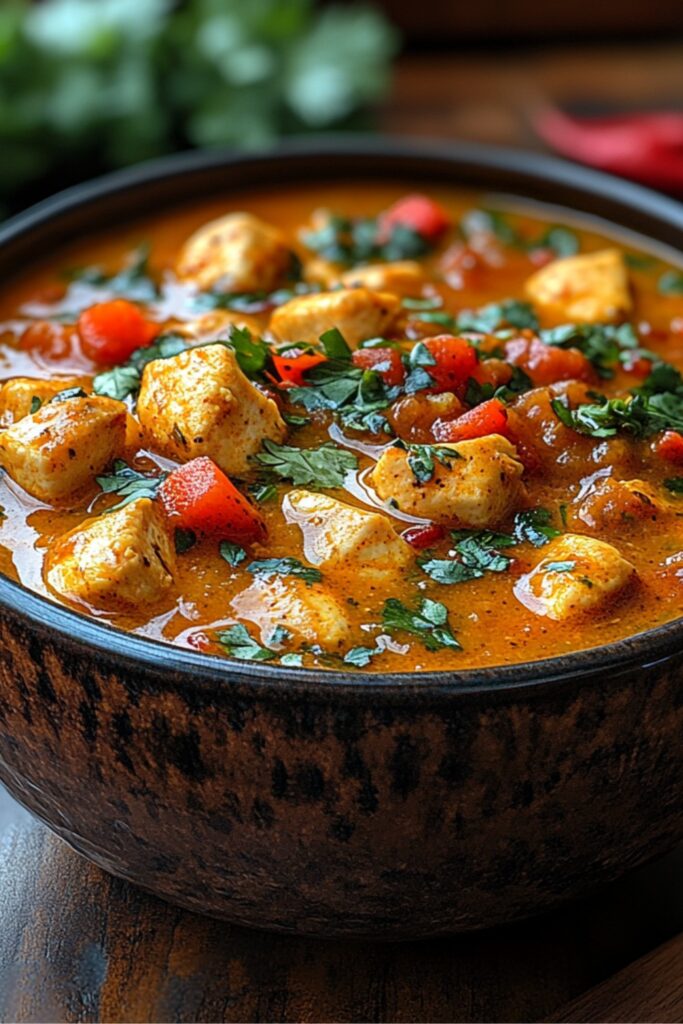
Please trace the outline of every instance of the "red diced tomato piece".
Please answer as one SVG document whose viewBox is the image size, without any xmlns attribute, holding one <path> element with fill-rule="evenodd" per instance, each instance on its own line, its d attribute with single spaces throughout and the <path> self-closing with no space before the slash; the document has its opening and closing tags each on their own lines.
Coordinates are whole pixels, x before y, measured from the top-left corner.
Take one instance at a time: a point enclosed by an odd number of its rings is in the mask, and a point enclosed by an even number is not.
<svg viewBox="0 0 683 1024">
<path fill-rule="evenodd" d="M 174 526 L 219 537 L 236 543 L 248 543 L 264 540 L 266 532 L 265 524 L 260 514 L 214 462 L 210 458 L 203 456 L 192 460 L 171 473 L 162 484 L 159 493 L 166 511 Z"/>
<path fill-rule="evenodd" d="M 434 241 L 450 227 L 451 219 L 448 213 L 436 202 L 427 196 L 420 194 L 411 194 L 400 199 L 379 216 L 379 232 L 381 240 L 387 240 L 390 236 L 392 227 L 399 224 L 410 228 L 429 241 Z"/>
<path fill-rule="evenodd" d="M 683 435 L 674 431 L 666 431 L 655 443 L 655 449 L 657 454 L 668 461 L 678 464 L 683 464 Z"/>
<path fill-rule="evenodd" d="M 429 524 L 425 525 L 416 525 L 408 528 L 402 532 L 401 537 L 417 550 L 422 550 L 430 547 L 442 540 L 446 535 L 446 530 L 441 526 L 437 524 Z"/>
<path fill-rule="evenodd" d="M 327 357 L 321 353 L 293 349 L 283 354 L 276 354 L 272 356 L 273 363 L 280 380 L 284 383 L 299 386 L 305 384 L 304 375 L 307 371 L 320 364 L 327 361 Z"/>
<path fill-rule="evenodd" d="M 378 348 L 371 348 L 359 349 L 353 352 L 352 357 L 353 364 L 358 367 L 377 371 L 386 385 L 391 387 L 402 384 L 405 378 L 405 371 L 400 354 L 397 350 L 389 347 L 382 347 Z"/>
<path fill-rule="evenodd" d="M 124 299 L 117 299 L 97 304 L 81 313 L 77 325 L 84 353 L 95 362 L 108 365 L 125 362 L 136 349 L 147 346 L 160 331 L 159 325 L 148 322 L 136 305 Z"/>
<path fill-rule="evenodd" d="M 435 381 L 434 387 L 427 389 L 434 393 L 453 391 L 465 385 L 467 381 L 473 374 L 478 362 L 478 357 L 475 349 L 466 339 L 445 335 L 428 338 L 424 343 L 428 350 L 437 362 L 426 367 L 427 371 Z"/>
<path fill-rule="evenodd" d="M 455 442 L 477 438 L 493 434 L 500 434 L 505 436 L 507 431 L 507 410 L 501 401 L 495 398 L 484 402 L 465 413 L 456 420 L 448 421 L 438 421 L 434 424 L 433 431 L 435 439 L 440 442 Z"/>
<path fill-rule="evenodd" d="M 530 378 L 535 385 L 546 385 L 561 381 L 576 379 L 581 380 L 591 380 L 595 377 L 590 361 L 578 350 L 572 348 L 564 349 L 546 344 L 538 338 L 521 336 L 510 341 L 505 345 L 506 358 L 511 364 L 519 366 Z"/>
<path fill-rule="evenodd" d="M 645 378 L 649 375 L 652 370 L 653 363 L 650 359 L 643 357 L 637 357 L 632 363 L 624 365 L 624 369 L 638 377 Z"/>
</svg>

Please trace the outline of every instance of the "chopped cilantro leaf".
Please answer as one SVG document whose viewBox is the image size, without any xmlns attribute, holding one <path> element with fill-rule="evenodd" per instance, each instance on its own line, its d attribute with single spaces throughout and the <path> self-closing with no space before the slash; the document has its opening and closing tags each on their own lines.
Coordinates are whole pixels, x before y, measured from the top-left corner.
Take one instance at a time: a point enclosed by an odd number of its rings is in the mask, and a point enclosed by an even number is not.
<svg viewBox="0 0 683 1024">
<path fill-rule="evenodd" d="M 537 547 L 541 547 L 554 538 L 560 535 L 561 531 L 552 526 L 552 516 L 548 509 L 540 507 L 520 511 L 515 515 L 513 531 L 515 543 L 528 542 Z"/>
<path fill-rule="evenodd" d="M 520 329 L 527 328 L 534 330 L 539 326 L 538 319 L 532 307 L 529 303 L 516 300 L 506 300 L 499 303 L 491 303 L 477 310 L 460 312 L 457 317 L 456 326 L 459 331 L 469 331 L 488 334 L 507 326 L 515 327 Z"/>
<path fill-rule="evenodd" d="M 437 461 L 450 469 L 452 461 L 462 459 L 462 455 L 455 449 L 443 445 L 419 444 L 410 444 L 398 439 L 394 446 L 408 452 L 407 462 L 416 480 L 422 484 L 427 482 L 433 477 Z"/>
<path fill-rule="evenodd" d="M 303 663 L 303 654 L 294 652 L 290 652 L 280 655 L 280 664 L 289 667 L 301 667 Z"/>
<path fill-rule="evenodd" d="M 677 477 L 668 478 L 663 481 L 664 485 L 672 494 L 683 495 L 683 477 L 679 476 Z"/>
<path fill-rule="evenodd" d="M 425 254 L 430 248 L 429 242 L 420 234 L 406 225 L 397 223 L 391 226 L 389 237 L 385 238 L 380 230 L 379 220 L 372 218 L 352 218 L 336 215 L 327 218 L 320 228 L 302 232 L 301 238 L 305 246 L 329 261 L 349 266 L 380 260 L 393 261 L 415 258 Z"/>
<path fill-rule="evenodd" d="M 543 567 L 543 572 L 556 573 L 561 573 L 573 571 L 576 567 L 576 561 L 554 561 L 546 563 Z"/>
<path fill-rule="evenodd" d="M 357 469 L 358 461 L 354 454 L 329 442 L 317 448 L 302 449 L 276 443 L 272 441 L 264 441 L 264 451 L 254 456 L 253 460 L 280 478 L 290 481 L 296 485 L 311 485 L 326 488 L 335 488 L 342 487 L 347 474 Z"/>
<path fill-rule="evenodd" d="M 539 332 L 540 339 L 547 345 L 563 348 L 575 348 L 582 352 L 593 365 L 601 377 L 608 379 L 614 375 L 614 366 L 642 355 L 650 354 L 646 350 L 640 349 L 638 337 L 632 325 L 628 323 L 619 325 L 605 324 L 566 324 Z"/>
<path fill-rule="evenodd" d="M 274 575 L 285 576 L 291 576 L 302 580 L 309 586 L 322 580 L 322 573 L 317 568 L 306 566 L 294 557 L 284 557 L 254 561 L 246 568 L 249 573 L 268 579 Z"/>
<path fill-rule="evenodd" d="M 195 545 L 197 539 L 195 534 L 192 530 L 181 528 L 176 528 L 174 535 L 174 540 L 175 550 L 177 554 L 184 554 Z"/>
<path fill-rule="evenodd" d="M 43 400 L 39 396 L 35 395 L 31 397 L 30 412 L 31 415 L 35 414 L 41 407 L 43 403 Z"/>
<path fill-rule="evenodd" d="M 499 548 L 512 546 L 516 540 L 511 536 L 488 531 L 462 530 L 451 533 L 455 542 L 455 549 L 461 559 L 432 559 L 420 562 L 421 568 L 435 581 L 444 584 L 455 584 L 482 577 L 487 572 L 505 572 L 511 564 L 511 558 L 500 553 Z"/>
<path fill-rule="evenodd" d="M 49 400 L 50 404 L 55 403 L 61 403 L 61 402 L 76 398 L 83 398 L 87 397 L 87 393 L 81 387 L 74 387 L 63 390 L 57 393 Z"/>
<path fill-rule="evenodd" d="M 343 663 L 357 667 L 363 667 L 367 666 L 375 655 L 379 653 L 378 649 L 359 646 L 348 651 L 343 658 Z"/>
<path fill-rule="evenodd" d="M 455 649 L 462 649 L 460 643 L 453 634 L 448 622 L 448 610 L 444 604 L 425 598 L 421 599 L 417 610 L 412 610 L 395 598 L 389 598 L 385 603 L 383 609 L 383 627 L 390 631 L 395 630 L 407 632 L 418 637 L 427 649 L 433 651 L 448 647 Z"/>
<path fill-rule="evenodd" d="M 340 331 L 336 328 L 332 328 L 321 335 L 319 340 L 324 351 L 328 358 L 348 361 L 351 357 L 351 349 Z"/>
<path fill-rule="evenodd" d="M 277 654 L 273 651 L 260 645 L 253 639 L 244 625 L 238 624 L 229 629 L 218 633 L 217 640 L 229 654 L 240 660 L 251 661 L 263 661 L 272 660 Z"/>
<path fill-rule="evenodd" d="M 255 338 L 247 328 L 241 328 L 232 324 L 228 333 L 229 346 L 234 350 L 238 364 L 245 375 L 252 377 L 261 372 L 265 366 L 270 354 L 270 347 L 260 338 Z"/>
<path fill-rule="evenodd" d="M 660 276 L 658 283 L 658 291 L 664 295 L 683 295 L 683 271 L 677 270 L 669 270 Z"/>
<path fill-rule="evenodd" d="M 114 473 L 107 475 L 97 476 L 96 480 L 103 493 L 116 494 L 123 498 L 120 502 L 106 510 L 107 513 L 115 511 L 140 498 L 154 499 L 161 484 L 168 474 L 164 473 L 154 477 L 147 476 L 131 468 L 122 460 L 116 460 L 113 467 Z"/>
<path fill-rule="evenodd" d="M 230 566 L 234 568 L 240 565 L 247 558 L 247 553 L 244 548 L 230 541 L 222 541 L 219 546 L 219 554 Z"/>
</svg>

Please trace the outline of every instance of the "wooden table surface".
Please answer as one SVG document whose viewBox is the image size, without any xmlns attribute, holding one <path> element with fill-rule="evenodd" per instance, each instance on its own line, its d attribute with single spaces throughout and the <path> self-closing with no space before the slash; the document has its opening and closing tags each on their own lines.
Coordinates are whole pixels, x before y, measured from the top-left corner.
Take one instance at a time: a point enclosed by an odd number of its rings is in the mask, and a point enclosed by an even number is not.
<svg viewBox="0 0 683 1024">
<path fill-rule="evenodd" d="M 681 1022 L 683 1013 L 683 847 L 589 898 L 539 919 L 489 933 L 418 943 L 388 944 L 301 940 L 252 932 L 176 910 L 87 864 L 0 791 L 0 1021 L 190 1021 L 640 1021 Z M 380 114 L 385 131 L 467 138 L 535 147 L 529 112 L 543 98 L 598 107 L 679 106 L 683 97 L 683 45 L 649 44 L 645 46 L 562 48 L 482 54 L 423 55 L 401 61 L 392 100 Z"/>
</svg>

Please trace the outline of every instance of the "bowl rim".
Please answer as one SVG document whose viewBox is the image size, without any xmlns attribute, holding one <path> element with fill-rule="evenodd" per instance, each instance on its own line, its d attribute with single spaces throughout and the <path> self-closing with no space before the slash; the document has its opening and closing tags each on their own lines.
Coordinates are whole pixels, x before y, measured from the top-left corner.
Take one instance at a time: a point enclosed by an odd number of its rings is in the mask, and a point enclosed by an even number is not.
<svg viewBox="0 0 683 1024">
<path fill-rule="evenodd" d="M 69 608 L 0 574 L 0 609 L 26 620 L 43 633 L 56 634 L 66 647 L 88 648 L 133 669 L 140 666 L 177 678 L 187 678 L 193 687 L 226 683 L 275 691 L 303 692 L 319 698 L 333 690 L 371 697 L 394 694 L 424 697 L 535 691 L 546 686 L 632 671 L 675 659 L 683 653 L 683 617 L 604 645 L 531 661 L 459 670 L 366 673 L 362 670 L 293 668 L 276 663 L 247 662 L 192 650 L 123 630 Z M 476 143 L 448 142 L 434 139 L 346 134 L 291 139 L 263 151 L 243 153 L 230 149 L 198 150 L 169 155 L 105 175 L 71 187 L 37 203 L 0 225 L 0 248 L 80 208 L 153 183 L 232 166 L 265 164 L 276 170 L 278 161 L 304 157 L 316 158 L 340 155 L 366 161 L 426 158 L 458 165 L 541 178 L 555 187 L 577 189 L 596 199 L 615 201 L 637 213 L 667 221 L 683 237 L 683 204 L 636 184 L 546 154 Z"/>
</svg>

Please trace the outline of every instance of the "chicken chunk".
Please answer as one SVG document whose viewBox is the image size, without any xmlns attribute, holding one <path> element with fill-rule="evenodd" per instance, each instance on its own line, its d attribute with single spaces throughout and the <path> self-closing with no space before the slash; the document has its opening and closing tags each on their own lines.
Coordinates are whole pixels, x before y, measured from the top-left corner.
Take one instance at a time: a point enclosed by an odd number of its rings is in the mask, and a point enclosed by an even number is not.
<svg viewBox="0 0 683 1024">
<path fill-rule="evenodd" d="M 49 502 L 59 501 L 77 493 L 125 450 L 127 412 L 123 403 L 102 396 L 91 396 L 45 404 L 34 414 L 26 416 L 0 433 L 0 463 L 16 482 L 34 497 Z"/>
<path fill-rule="evenodd" d="M 394 295 L 374 291 L 361 287 L 301 296 L 288 301 L 273 312 L 270 323 L 271 332 L 281 341 L 315 344 L 323 333 L 332 328 L 338 328 L 353 349 L 363 340 L 383 335 L 391 326 L 400 310 L 400 300 Z"/>
<path fill-rule="evenodd" d="M 109 514 L 103 514 L 57 539 L 49 548 L 46 563 L 46 578 L 50 587 L 65 597 L 94 607 L 116 609 L 148 608 L 158 602 L 172 586 L 175 568 L 175 553 L 162 513 L 156 504 L 148 498 L 141 498 Z"/>
<path fill-rule="evenodd" d="M 610 322 L 620 320 L 632 310 L 627 269 L 622 254 L 616 249 L 606 249 L 596 252 L 568 257 L 554 261 L 534 273 L 526 282 L 527 295 L 540 311 L 556 322 Z"/>
<path fill-rule="evenodd" d="M 400 511 L 444 524 L 458 523 L 468 527 L 493 527 L 500 523 L 518 504 L 523 494 L 521 479 L 523 468 L 514 446 L 499 434 L 435 447 L 433 475 L 425 482 L 419 482 L 409 462 L 411 452 L 393 445 L 382 453 L 370 477 L 371 482 L 382 500 L 396 500 Z"/>
<path fill-rule="evenodd" d="M 201 290 L 214 289 L 227 292 L 271 291 L 283 282 L 294 267 L 295 259 L 282 234 L 275 228 L 246 212 L 234 212 L 203 225 L 183 245 L 175 267 L 178 277 L 195 285 Z"/>
<path fill-rule="evenodd" d="M 144 369 L 137 406 L 138 417 L 149 445 L 161 454 L 181 462 L 205 455 L 209 456 L 229 475 L 241 475 L 249 469 L 249 456 L 259 451 L 264 440 L 282 441 L 286 433 L 286 426 L 275 403 L 252 384 L 240 369 L 233 351 L 220 343 L 181 352 L 173 357 L 151 362 Z"/>
<path fill-rule="evenodd" d="M 633 565 L 625 559 L 615 547 L 603 541 L 581 535 L 566 534 L 554 540 L 544 548 L 544 557 L 531 572 L 520 578 L 514 589 L 516 598 L 535 614 L 559 621 L 599 608 L 625 588 L 636 572 Z"/>
<path fill-rule="evenodd" d="M 0 389 L 0 426 L 4 427 L 9 426 L 25 416 L 29 415 L 43 404 L 48 402 L 58 394 L 69 389 L 81 387 L 83 382 L 83 378 L 60 378 L 48 380 L 24 377 L 15 377 L 4 383 Z"/>
<path fill-rule="evenodd" d="M 379 513 L 359 509 L 322 494 L 296 490 L 288 494 L 283 504 L 283 512 L 288 522 L 297 524 L 303 533 L 305 558 L 311 563 L 327 571 L 344 570 L 356 578 L 376 579 L 399 573 L 414 561 L 412 549 L 394 530 L 386 516 Z"/>
<path fill-rule="evenodd" d="M 350 625 L 342 604 L 319 584 L 306 585 L 303 580 L 273 576 L 267 580 L 258 578 L 247 588 L 232 599 L 231 606 L 236 615 L 257 625 L 260 631 L 262 644 L 269 646 L 273 632 L 278 627 L 284 627 L 288 632 L 294 645 L 309 644 L 319 644 L 327 651 L 338 651 L 348 646 L 350 639 Z"/>
<path fill-rule="evenodd" d="M 425 281 L 424 271 L 417 261 L 406 260 L 391 263 L 373 264 L 355 268 L 344 273 L 341 277 L 341 282 L 347 287 L 363 287 L 380 292 L 386 292 L 403 297 L 412 296 L 419 296 Z"/>
<path fill-rule="evenodd" d="M 236 311 L 222 310 L 215 310 L 201 316 L 196 319 L 174 324 L 171 329 L 174 334 L 178 334 L 192 342 L 205 344 L 220 337 L 224 338 L 228 336 L 232 327 L 245 328 L 253 335 L 257 336 L 261 333 L 258 321 L 253 317 Z"/>
</svg>

